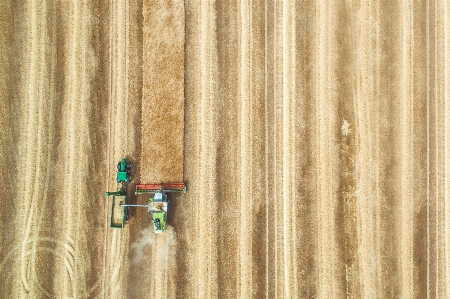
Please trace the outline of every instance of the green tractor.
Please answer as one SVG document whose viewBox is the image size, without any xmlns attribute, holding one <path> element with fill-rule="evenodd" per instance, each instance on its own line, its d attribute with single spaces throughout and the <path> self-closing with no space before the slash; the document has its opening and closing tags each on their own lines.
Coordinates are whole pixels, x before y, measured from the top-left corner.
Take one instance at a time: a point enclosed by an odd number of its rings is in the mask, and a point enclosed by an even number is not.
<svg viewBox="0 0 450 299">
<path fill-rule="evenodd" d="M 129 183 L 131 179 L 130 170 L 131 172 L 131 163 L 126 161 L 126 158 L 122 158 L 122 159 L 117 165 L 117 175 L 116 179 L 117 183 Z"/>
<path fill-rule="evenodd" d="M 125 222 L 128 218 L 128 207 L 122 205 L 126 204 L 126 188 L 127 184 L 131 181 L 131 163 L 126 161 L 126 158 L 122 158 L 122 159 L 117 165 L 117 173 L 116 180 L 118 184 L 122 184 L 119 190 L 114 192 L 106 192 L 105 195 L 108 196 L 112 196 L 112 207 L 111 214 L 110 227 L 115 228 L 123 228 Z"/>
</svg>

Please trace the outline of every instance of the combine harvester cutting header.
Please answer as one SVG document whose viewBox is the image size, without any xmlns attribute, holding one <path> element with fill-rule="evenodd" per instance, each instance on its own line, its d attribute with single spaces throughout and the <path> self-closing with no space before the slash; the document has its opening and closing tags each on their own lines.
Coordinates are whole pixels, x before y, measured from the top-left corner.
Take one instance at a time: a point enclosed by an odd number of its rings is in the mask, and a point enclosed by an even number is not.
<svg viewBox="0 0 450 299">
<path fill-rule="evenodd" d="M 154 225 L 154 233 L 161 233 L 165 231 L 166 227 L 168 207 L 169 202 L 167 193 L 176 192 L 181 192 L 186 193 L 186 187 L 184 183 L 149 184 L 137 184 L 135 194 L 151 194 L 147 204 L 128 204 L 126 201 L 126 185 L 129 181 L 129 167 L 128 170 L 128 175 L 124 176 L 128 179 L 124 179 L 123 169 L 118 166 L 117 182 L 122 184 L 122 188 L 116 192 L 107 192 L 105 196 L 113 196 L 111 216 L 111 227 L 118 228 L 123 228 L 125 220 L 128 220 L 128 211 L 129 207 L 146 207 L 152 215 L 152 221 Z M 126 163 L 125 158 L 121 161 L 125 161 L 125 165 L 130 165 Z M 119 172 L 121 180 L 119 180 Z"/>
</svg>

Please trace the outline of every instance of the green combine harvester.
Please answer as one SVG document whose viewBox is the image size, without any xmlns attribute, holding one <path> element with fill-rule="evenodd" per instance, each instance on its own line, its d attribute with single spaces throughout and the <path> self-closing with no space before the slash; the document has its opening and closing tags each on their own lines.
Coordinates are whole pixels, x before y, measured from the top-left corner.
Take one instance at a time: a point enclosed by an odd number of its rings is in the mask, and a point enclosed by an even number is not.
<svg viewBox="0 0 450 299">
<path fill-rule="evenodd" d="M 129 207 L 146 207 L 151 214 L 155 233 L 161 233 L 165 231 L 166 227 L 169 198 L 167 193 L 176 192 L 181 192 L 186 193 L 186 187 L 184 183 L 147 184 L 136 184 L 136 194 L 150 194 L 147 204 L 128 204 L 126 200 L 126 187 L 131 179 L 130 173 L 131 169 L 131 165 L 124 157 L 121 162 L 118 163 L 117 167 L 118 171 L 116 180 L 121 186 L 120 190 L 115 192 L 106 192 L 106 196 L 113 196 L 110 227 L 115 228 L 123 228 L 126 220 L 128 220 L 128 211 Z"/>
<path fill-rule="evenodd" d="M 154 228 L 154 233 L 161 233 L 165 231 L 166 227 L 168 207 L 169 202 L 167 193 L 174 192 L 181 192 L 186 193 L 186 187 L 184 183 L 168 183 L 164 184 L 136 184 L 136 194 L 150 194 L 147 204 L 120 204 L 120 206 L 127 207 L 146 207 L 152 215 L 152 220 Z"/>
</svg>

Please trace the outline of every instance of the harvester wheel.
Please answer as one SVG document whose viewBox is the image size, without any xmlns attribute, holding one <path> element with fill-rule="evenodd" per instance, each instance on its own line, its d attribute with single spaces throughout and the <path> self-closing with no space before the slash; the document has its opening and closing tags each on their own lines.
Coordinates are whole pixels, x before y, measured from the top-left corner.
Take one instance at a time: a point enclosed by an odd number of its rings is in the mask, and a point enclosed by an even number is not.
<svg viewBox="0 0 450 299">
<path fill-rule="evenodd" d="M 119 173 L 121 171 L 120 162 L 117 164 L 117 169 Z"/>
</svg>

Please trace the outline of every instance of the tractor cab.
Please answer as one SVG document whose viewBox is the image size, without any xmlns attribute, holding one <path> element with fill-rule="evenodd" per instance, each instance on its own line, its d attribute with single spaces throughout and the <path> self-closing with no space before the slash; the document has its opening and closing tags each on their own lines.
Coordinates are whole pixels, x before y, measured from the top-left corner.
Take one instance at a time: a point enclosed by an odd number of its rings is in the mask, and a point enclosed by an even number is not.
<svg viewBox="0 0 450 299">
<path fill-rule="evenodd" d="M 131 163 L 126 161 L 126 158 L 122 158 L 122 159 L 117 165 L 117 177 L 116 179 L 117 183 L 123 183 L 121 182 L 128 183 L 129 183 L 131 179 L 130 171 L 131 169 Z"/>
</svg>

